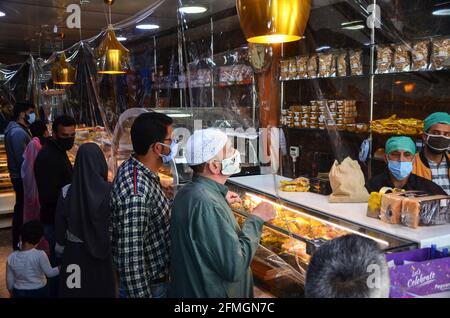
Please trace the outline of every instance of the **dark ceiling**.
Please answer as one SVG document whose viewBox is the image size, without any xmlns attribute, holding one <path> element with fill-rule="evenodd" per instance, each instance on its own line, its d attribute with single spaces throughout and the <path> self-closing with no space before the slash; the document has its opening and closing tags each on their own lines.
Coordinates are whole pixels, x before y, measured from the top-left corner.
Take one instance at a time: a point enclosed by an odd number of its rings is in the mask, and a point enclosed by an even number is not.
<svg viewBox="0 0 450 318">
<path fill-rule="evenodd" d="M 9 64 L 22 61 L 31 53 L 35 56 L 48 57 L 53 51 L 61 50 L 63 43 L 65 49 L 80 40 L 79 29 L 67 29 L 66 24 L 67 13 L 65 8 L 72 3 L 81 4 L 81 14 L 82 38 L 87 39 L 99 34 L 106 25 L 105 6 L 102 0 L 0 0 L 0 11 L 6 12 L 6 16 L 0 18 L 0 63 Z M 148 41 L 152 36 L 174 31 L 178 24 L 177 15 L 177 7 L 181 4 L 192 2 L 206 6 L 208 11 L 201 14 L 184 16 L 188 25 L 195 20 L 208 21 L 210 16 L 220 14 L 228 10 L 234 10 L 236 0 L 116 0 L 112 8 L 112 23 L 117 24 L 136 16 L 144 10 L 157 3 L 161 2 L 160 6 L 140 23 L 151 23 L 160 25 L 160 30 L 137 30 L 134 24 L 115 32 L 119 35 L 125 36 L 128 40 L 124 45 L 133 45 L 137 43 Z M 412 30 L 411 34 L 418 34 L 417 29 L 432 30 L 428 32 L 422 32 L 425 37 L 431 31 L 437 35 L 444 26 L 448 26 L 448 19 L 424 19 L 432 14 L 424 14 L 428 9 L 430 10 L 443 1 L 431 0 L 407 0 L 408 7 L 400 6 L 396 0 L 377 0 L 383 7 L 385 33 L 392 36 L 385 41 L 396 41 Z M 320 9 L 321 15 L 313 14 L 309 24 L 310 30 L 315 31 L 314 36 L 318 38 L 319 42 L 326 42 L 330 40 L 330 34 L 340 33 L 351 40 L 361 44 L 368 42 L 369 30 L 341 32 L 341 23 L 350 20 L 363 18 L 365 9 L 372 0 L 312 0 L 313 9 Z M 239 28 L 237 16 L 229 16 L 225 19 L 218 19 L 214 26 L 214 32 L 227 32 Z M 394 19 L 390 20 L 384 18 L 395 13 L 393 8 L 402 8 L 407 23 L 401 25 Z M 189 30 L 192 37 L 209 36 L 210 29 L 207 22 L 203 26 Z M 64 34 L 64 43 L 58 35 L 62 30 Z M 54 34 L 54 26 L 58 26 L 58 32 Z M 388 31 L 393 28 L 400 32 Z M 392 28 L 387 28 L 392 24 L 396 25 Z M 321 40 L 321 35 L 327 38 Z"/>
<path fill-rule="evenodd" d="M 0 62 L 7 64 L 25 59 L 27 55 L 31 53 L 36 56 L 47 57 L 55 50 L 61 50 L 63 44 L 66 48 L 79 41 L 80 37 L 78 29 L 67 29 L 66 24 L 66 18 L 70 14 L 66 12 L 66 7 L 71 3 L 81 4 L 81 22 L 83 39 L 90 38 L 100 33 L 106 25 L 105 6 L 102 0 L 0 0 L 0 11 L 6 12 L 6 16 L 0 18 Z M 132 42 L 166 30 L 171 29 L 177 25 L 177 7 L 180 3 L 184 5 L 191 0 L 165 0 L 151 15 L 141 22 L 153 23 L 160 25 L 160 29 L 155 31 L 148 31 L 138 30 L 133 26 L 117 32 L 118 34 L 126 36 Z M 116 0 L 112 7 L 112 23 L 115 24 L 130 18 L 152 5 L 161 1 L 159 0 Z M 236 0 L 195 0 L 194 2 L 208 7 L 208 11 L 202 14 L 185 16 L 188 23 L 208 16 L 235 7 Z M 318 7 L 339 1 L 337 0 L 313 0 L 313 6 Z M 58 32 L 54 34 L 54 26 L 58 26 Z M 59 35 L 62 31 L 64 35 L 64 42 Z"/>
</svg>

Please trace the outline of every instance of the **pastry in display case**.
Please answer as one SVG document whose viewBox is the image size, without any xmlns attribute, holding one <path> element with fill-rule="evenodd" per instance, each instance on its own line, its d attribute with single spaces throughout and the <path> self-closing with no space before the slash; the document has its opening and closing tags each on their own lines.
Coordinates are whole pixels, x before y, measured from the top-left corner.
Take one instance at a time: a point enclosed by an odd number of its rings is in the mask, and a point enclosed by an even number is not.
<svg viewBox="0 0 450 318">
<path fill-rule="evenodd" d="M 324 243 L 335 238 L 348 234 L 357 234 L 375 240 L 386 253 L 396 250 L 406 249 L 414 246 L 414 243 L 383 233 L 364 228 L 354 224 L 322 215 L 318 215 L 315 211 L 283 201 L 279 199 L 233 183 L 231 180 L 227 184 L 230 190 L 239 194 L 242 200 L 241 204 L 233 204 L 231 207 L 239 224 L 242 225 L 246 218 L 259 203 L 266 202 L 272 204 L 277 212 L 277 217 L 273 220 L 264 224 L 263 231 L 260 243 L 261 247 L 273 253 L 272 257 L 277 257 L 280 261 L 285 262 L 287 267 L 297 273 L 287 279 L 284 275 L 273 268 L 259 264 L 262 260 L 256 257 L 253 262 L 252 268 L 256 281 L 275 295 L 281 297 L 298 297 L 302 295 L 304 278 L 309 262 L 314 251 Z M 285 289 L 287 285 L 291 286 L 287 294 Z M 282 279 L 283 283 L 278 282 L 276 277 Z"/>
</svg>

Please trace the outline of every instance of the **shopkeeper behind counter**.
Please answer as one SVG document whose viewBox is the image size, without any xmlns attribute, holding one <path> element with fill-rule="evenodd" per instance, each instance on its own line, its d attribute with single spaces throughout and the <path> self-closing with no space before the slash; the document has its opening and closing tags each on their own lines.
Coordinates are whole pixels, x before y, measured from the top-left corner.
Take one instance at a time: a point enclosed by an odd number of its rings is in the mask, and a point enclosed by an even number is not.
<svg viewBox="0 0 450 318">
<path fill-rule="evenodd" d="M 416 146 L 412 139 L 408 137 L 401 136 L 397 137 L 392 137 L 386 142 L 385 149 L 385 159 L 388 169 L 384 172 L 370 179 L 366 186 L 366 187 L 369 192 L 378 192 L 381 188 L 386 187 L 408 190 L 415 190 L 427 192 L 428 194 L 445 195 L 445 191 L 439 186 L 431 181 L 416 175 L 412 173 L 413 167 L 413 162 L 416 151 Z"/>
<path fill-rule="evenodd" d="M 450 115 L 445 112 L 436 112 L 427 117 L 424 122 L 424 130 L 423 139 L 425 146 L 421 152 L 416 154 L 414 162 L 413 173 L 417 175 L 432 181 L 442 187 L 445 192 L 450 195 L 450 157 L 448 153 L 448 149 L 450 144 Z"/>
</svg>

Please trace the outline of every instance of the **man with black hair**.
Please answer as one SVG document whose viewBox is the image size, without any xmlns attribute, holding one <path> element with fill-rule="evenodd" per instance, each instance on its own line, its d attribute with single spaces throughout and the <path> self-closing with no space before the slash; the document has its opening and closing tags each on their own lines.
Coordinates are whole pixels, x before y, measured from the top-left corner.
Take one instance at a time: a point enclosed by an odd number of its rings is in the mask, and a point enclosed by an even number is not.
<svg viewBox="0 0 450 318">
<path fill-rule="evenodd" d="M 23 154 L 25 149 L 31 138 L 29 127 L 35 120 L 34 106 L 35 105 L 23 102 L 17 102 L 14 107 L 14 113 L 13 120 L 8 125 L 5 131 L 5 146 L 7 157 L 9 174 L 12 182 L 16 197 L 16 203 L 15 201 L 12 229 L 12 242 L 14 251 L 18 249 L 20 230 L 23 220 L 23 204 L 24 198 L 23 185 L 21 177 L 21 168 L 23 161 Z"/>
<path fill-rule="evenodd" d="M 450 195 L 450 157 L 449 153 L 450 143 L 450 114 L 446 112 L 435 112 L 427 117 L 424 121 L 424 132 L 422 137 L 424 144 L 422 151 L 416 154 L 414 162 L 413 172 L 417 175 L 433 182 L 439 186 L 445 191 L 447 195 Z"/>
<path fill-rule="evenodd" d="M 314 253 L 307 270 L 305 285 L 305 296 L 308 298 L 387 298 L 389 295 L 390 284 L 389 273 L 384 253 L 380 249 L 375 241 L 355 234 L 351 234 L 337 238 L 324 244 Z"/>
<path fill-rule="evenodd" d="M 58 267 L 51 267 L 47 256 L 45 252 L 36 248 L 43 236 L 43 229 L 40 221 L 30 221 L 23 225 L 21 238 L 22 244 L 20 251 L 15 251 L 8 257 L 6 269 L 6 274 L 7 288 L 13 298 L 37 298 L 48 297 L 47 278 L 56 277 L 59 273 Z"/>
<path fill-rule="evenodd" d="M 47 140 L 44 146 L 37 156 L 35 163 L 35 177 L 39 195 L 40 211 L 40 219 L 44 227 L 44 235 L 50 246 L 52 266 L 56 264 L 56 260 L 54 251 L 55 243 L 55 236 L 54 221 L 57 203 L 62 188 L 66 185 L 71 183 L 73 167 L 68 157 L 66 152 L 74 146 L 76 121 L 70 116 L 64 115 L 56 118 L 52 125 L 52 137 Z"/>
<path fill-rule="evenodd" d="M 115 178 L 111 198 L 112 251 L 114 263 L 119 276 L 121 297 L 138 298 L 161 298 L 166 296 L 168 280 L 168 274 L 170 238 L 169 231 L 170 207 L 160 183 L 160 179 L 157 173 L 163 164 L 171 161 L 176 153 L 176 141 L 172 139 L 172 119 L 166 115 L 159 113 L 153 112 L 142 114 L 135 119 L 131 129 L 131 136 L 134 152 L 120 167 Z"/>
</svg>

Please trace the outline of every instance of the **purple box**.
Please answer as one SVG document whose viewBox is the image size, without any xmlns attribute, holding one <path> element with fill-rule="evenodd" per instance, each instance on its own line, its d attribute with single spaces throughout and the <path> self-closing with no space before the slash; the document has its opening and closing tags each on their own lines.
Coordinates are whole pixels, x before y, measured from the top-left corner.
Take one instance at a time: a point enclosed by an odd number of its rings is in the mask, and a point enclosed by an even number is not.
<svg viewBox="0 0 450 318">
<path fill-rule="evenodd" d="M 450 291 L 450 257 L 442 258 L 442 254 L 437 251 L 434 260 L 431 256 L 431 248 L 423 248 L 404 252 L 387 254 L 386 259 L 388 262 L 393 260 L 397 267 L 389 269 L 391 282 L 390 293 L 390 298 L 406 298 L 419 297 L 437 294 Z M 417 262 L 412 264 L 403 265 L 404 261 Z"/>
</svg>

